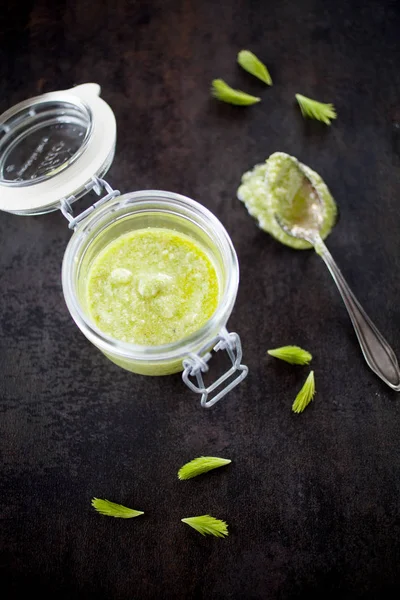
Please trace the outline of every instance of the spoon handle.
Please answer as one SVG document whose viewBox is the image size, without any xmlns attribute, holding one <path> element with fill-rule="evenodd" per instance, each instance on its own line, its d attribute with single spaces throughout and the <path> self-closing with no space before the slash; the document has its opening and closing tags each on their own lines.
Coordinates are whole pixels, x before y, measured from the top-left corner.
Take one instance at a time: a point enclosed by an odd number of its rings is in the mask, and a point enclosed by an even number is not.
<svg viewBox="0 0 400 600">
<path fill-rule="evenodd" d="M 352 322 L 365 359 L 370 368 L 388 385 L 396 391 L 400 391 L 400 372 L 397 359 L 392 349 L 374 324 L 368 316 L 358 301 L 351 290 L 322 239 L 318 239 L 314 246 L 316 251 L 325 262 L 339 290 Z"/>
</svg>

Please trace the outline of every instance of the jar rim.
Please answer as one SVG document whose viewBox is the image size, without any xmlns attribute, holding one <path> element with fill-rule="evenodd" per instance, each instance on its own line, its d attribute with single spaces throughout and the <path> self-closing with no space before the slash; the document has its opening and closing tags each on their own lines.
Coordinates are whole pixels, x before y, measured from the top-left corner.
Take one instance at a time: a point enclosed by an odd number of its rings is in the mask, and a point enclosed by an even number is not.
<svg viewBox="0 0 400 600">
<path fill-rule="evenodd" d="M 239 267 L 236 253 L 229 235 L 223 225 L 211 211 L 199 203 L 181 194 L 159 190 L 141 190 L 122 195 L 95 209 L 77 228 L 68 244 L 64 255 L 62 267 L 62 284 L 65 300 L 72 317 L 85 336 L 104 352 L 137 361 L 155 362 L 183 358 L 209 341 L 226 323 L 231 313 L 236 297 L 239 281 Z M 225 288 L 214 313 L 200 328 L 188 336 L 167 344 L 152 346 L 139 345 L 121 341 L 106 334 L 97 327 L 86 314 L 79 302 L 74 279 L 74 263 L 78 251 L 89 237 L 89 232 L 112 212 L 117 216 L 118 210 L 132 205 L 132 213 L 144 211 L 154 202 L 168 209 L 182 209 L 195 219 L 202 219 L 209 226 L 207 233 L 211 239 L 219 241 L 224 257 L 229 262 Z M 198 222 L 194 219 L 194 224 L 201 228 Z M 160 213 L 169 211 L 160 209 Z"/>
</svg>

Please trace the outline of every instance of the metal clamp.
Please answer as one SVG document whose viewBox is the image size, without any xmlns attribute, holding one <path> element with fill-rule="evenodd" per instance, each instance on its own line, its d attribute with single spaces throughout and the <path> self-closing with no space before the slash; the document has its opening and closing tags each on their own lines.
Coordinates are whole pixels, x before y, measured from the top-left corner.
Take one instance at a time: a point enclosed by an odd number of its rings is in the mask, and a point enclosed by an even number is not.
<svg viewBox="0 0 400 600">
<path fill-rule="evenodd" d="M 108 192 L 102 198 L 78 215 L 74 216 L 71 204 L 78 199 L 73 195 L 67 198 L 62 199 L 60 203 L 60 208 L 63 215 L 69 222 L 69 229 L 75 229 L 79 223 L 98 207 L 110 200 L 121 194 L 119 190 L 113 190 L 111 186 L 106 181 L 95 176 L 93 176 L 90 182 L 85 187 L 89 193 L 92 189 L 99 197 L 103 191 Z"/>
<path fill-rule="evenodd" d="M 248 375 L 248 367 L 241 364 L 242 356 L 242 349 L 239 335 L 236 333 L 230 333 L 224 328 L 214 339 L 196 353 L 190 353 L 188 357 L 183 361 L 184 370 L 182 374 L 182 378 L 185 384 L 194 392 L 201 394 L 201 406 L 205 408 L 210 408 L 241 382 Z M 226 350 L 232 363 L 232 367 L 217 380 L 206 388 L 204 384 L 202 373 L 209 371 L 208 362 L 213 355 L 208 351 L 211 346 L 215 352 L 222 350 Z M 212 398 L 208 401 L 208 396 L 212 392 L 236 372 L 239 371 L 238 376 Z M 190 379 L 190 377 L 196 377 L 197 386 Z"/>
</svg>

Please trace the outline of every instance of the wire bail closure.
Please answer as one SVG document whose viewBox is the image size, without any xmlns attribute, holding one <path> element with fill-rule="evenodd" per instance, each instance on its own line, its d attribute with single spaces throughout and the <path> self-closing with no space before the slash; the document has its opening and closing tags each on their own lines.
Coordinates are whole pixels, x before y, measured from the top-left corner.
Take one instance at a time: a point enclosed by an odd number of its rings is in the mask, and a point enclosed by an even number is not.
<svg viewBox="0 0 400 600">
<path fill-rule="evenodd" d="M 106 190 L 107 194 L 80 214 L 74 217 L 73 210 L 71 204 L 78 199 L 73 195 L 67 198 L 63 198 L 60 202 L 60 209 L 63 215 L 69 222 L 68 228 L 75 229 L 79 223 L 98 207 L 104 204 L 108 201 L 120 195 L 120 190 L 115 190 L 103 179 L 93 176 L 90 182 L 85 186 L 88 192 L 92 190 L 99 196 Z"/>
<path fill-rule="evenodd" d="M 248 367 L 241 364 L 242 356 L 242 350 L 240 338 L 238 334 L 233 332 L 229 333 L 224 327 L 217 336 L 200 349 L 198 353 L 190 353 L 183 363 L 184 370 L 182 374 L 183 382 L 193 391 L 201 395 L 200 405 L 204 408 L 210 408 L 227 394 L 243 380 L 248 375 Z M 213 357 L 209 350 L 211 346 L 215 352 L 222 350 L 226 350 L 233 366 L 206 389 L 202 374 L 209 370 L 208 361 Z M 208 400 L 210 394 L 237 371 L 239 372 L 238 376 L 212 398 Z M 196 377 L 197 386 L 190 379 L 190 377 Z"/>
</svg>

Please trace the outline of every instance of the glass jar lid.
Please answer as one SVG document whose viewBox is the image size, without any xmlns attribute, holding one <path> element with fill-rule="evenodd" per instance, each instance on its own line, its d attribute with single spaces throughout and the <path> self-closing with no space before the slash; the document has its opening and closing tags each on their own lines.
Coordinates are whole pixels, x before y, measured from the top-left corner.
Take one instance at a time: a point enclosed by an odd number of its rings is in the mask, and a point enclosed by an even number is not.
<svg viewBox="0 0 400 600">
<path fill-rule="evenodd" d="M 38 214 L 58 209 L 63 199 L 76 200 L 93 187 L 93 177 L 103 177 L 113 160 L 116 138 L 116 122 L 111 108 L 99 97 L 100 87 L 96 84 L 83 84 L 69 90 L 49 93 L 21 102 L 0 116 L 0 210 L 20 214 Z"/>
</svg>

